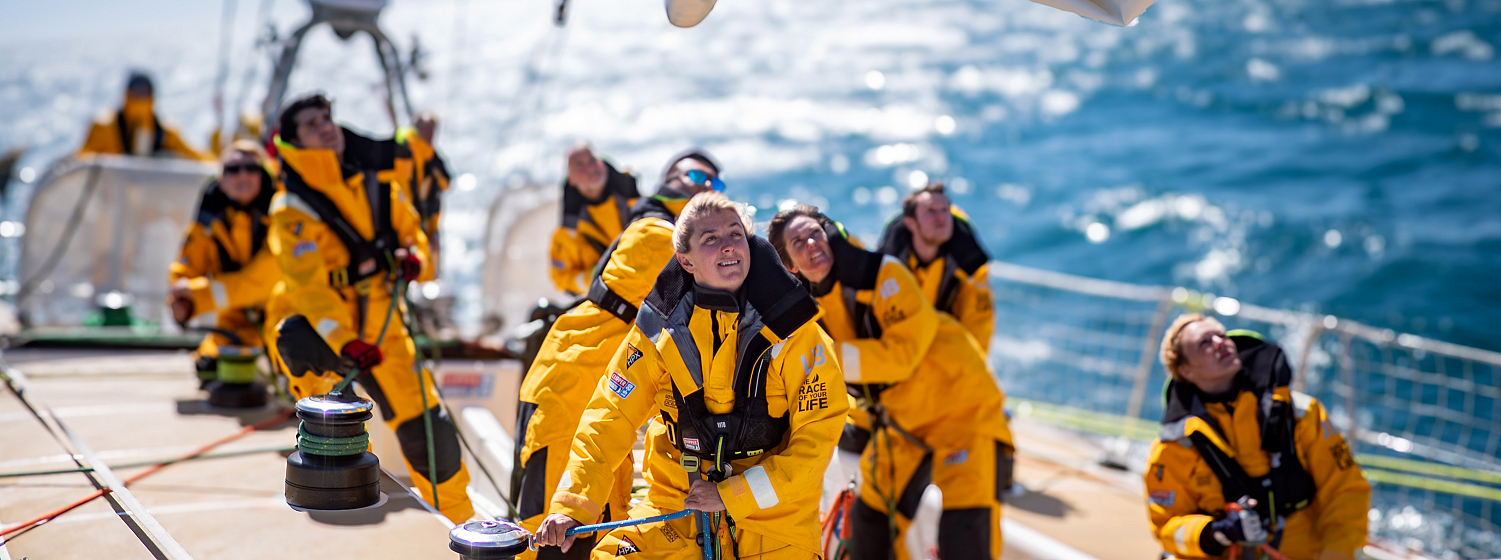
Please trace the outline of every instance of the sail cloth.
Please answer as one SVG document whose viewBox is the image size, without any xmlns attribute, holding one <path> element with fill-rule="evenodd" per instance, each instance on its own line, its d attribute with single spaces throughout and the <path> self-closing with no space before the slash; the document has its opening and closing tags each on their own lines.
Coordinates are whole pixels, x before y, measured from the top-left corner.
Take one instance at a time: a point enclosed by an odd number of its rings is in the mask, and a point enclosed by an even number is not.
<svg viewBox="0 0 1501 560">
<path fill-rule="evenodd" d="M 1066 11 L 1095 20 L 1119 26 L 1127 26 L 1145 11 L 1156 0 L 1032 0 L 1033 2 Z"/>
<path fill-rule="evenodd" d="M 77 326 L 98 309 L 97 297 L 116 291 L 133 300 L 132 313 L 138 319 L 161 324 L 171 320 L 165 305 L 168 267 L 175 257 L 187 225 L 193 221 L 203 188 L 219 169 L 215 165 L 186 160 L 101 155 L 60 162 L 40 180 L 27 213 L 19 275 L 23 283 L 17 306 L 31 327 Z"/>
</svg>

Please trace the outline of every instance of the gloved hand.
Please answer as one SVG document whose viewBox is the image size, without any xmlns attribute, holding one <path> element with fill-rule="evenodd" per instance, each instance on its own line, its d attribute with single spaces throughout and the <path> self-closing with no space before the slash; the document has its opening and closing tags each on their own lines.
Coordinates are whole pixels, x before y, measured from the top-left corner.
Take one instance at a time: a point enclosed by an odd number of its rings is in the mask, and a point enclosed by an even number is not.
<svg viewBox="0 0 1501 560">
<path fill-rule="evenodd" d="M 1255 500 L 1243 498 L 1239 503 L 1229 505 L 1225 516 L 1210 523 L 1205 530 L 1219 544 L 1227 548 L 1236 544 L 1258 545 L 1267 541 L 1268 535 L 1260 515 L 1254 510 Z"/>
<path fill-rule="evenodd" d="M 369 370 L 382 362 L 383 357 L 379 347 L 373 345 L 357 339 L 346 344 L 341 351 L 343 356 L 350 359 L 360 370 Z"/>
<path fill-rule="evenodd" d="M 399 271 L 401 279 L 405 282 L 411 282 L 416 280 L 421 274 L 423 266 L 421 259 L 417 256 L 416 252 L 402 247 L 394 252 L 399 264 Z"/>
</svg>

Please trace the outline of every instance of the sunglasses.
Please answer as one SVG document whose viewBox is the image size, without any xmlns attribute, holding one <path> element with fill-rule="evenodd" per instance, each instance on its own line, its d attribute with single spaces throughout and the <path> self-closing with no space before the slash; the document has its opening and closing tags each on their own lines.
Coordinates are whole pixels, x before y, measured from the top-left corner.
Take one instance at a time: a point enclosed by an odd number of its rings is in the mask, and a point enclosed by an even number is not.
<svg viewBox="0 0 1501 560">
<path fill-rule="evenodd" d="M 725 191 L 725 184 L 718 177 L 712 176 L 701 170 L 690 170 L 684 175 L 687 181 L 693 184 L 706 185 L 710 185 L 714 191 Z"/>
<path fill-rule="evenodd" d="M 232 164 L 223 166 L 223 175 L 231 175 L 239 173 L 250 173 L 259 170 L 259 166 L 252 163 L 247 163 L 243 164 Z"/>
</svg>

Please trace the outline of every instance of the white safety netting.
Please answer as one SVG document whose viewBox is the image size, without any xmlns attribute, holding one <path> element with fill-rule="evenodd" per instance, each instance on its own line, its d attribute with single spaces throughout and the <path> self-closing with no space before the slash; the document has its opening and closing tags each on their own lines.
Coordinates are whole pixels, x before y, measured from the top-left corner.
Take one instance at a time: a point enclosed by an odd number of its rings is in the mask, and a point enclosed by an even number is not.
<svg viewBox="0 0 1501 560">
<path fill-rule="evenodd" d="M 130 305 L 135 320 L 162 323 L 168 319 L 166 305 L 168 267 L 178 253 L 186 226 L 193 220 L 202 190 L 217 170 L 213 165 L 184 160 L 154 159 L 117 156 L 96 156 L 57 163 L 39 182 L 26 216 L 27 231 L 22 248 L 17 302 L 20 313 L 29 327 L 74 326 L 87 323 L 102 306 Z"/>
</svg>

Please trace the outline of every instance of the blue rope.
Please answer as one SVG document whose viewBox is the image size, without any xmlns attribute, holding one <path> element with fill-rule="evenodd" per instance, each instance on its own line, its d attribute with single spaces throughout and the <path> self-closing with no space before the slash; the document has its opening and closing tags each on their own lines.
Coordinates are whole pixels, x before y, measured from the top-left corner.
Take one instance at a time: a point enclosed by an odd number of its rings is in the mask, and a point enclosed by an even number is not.
<svg viewBox="0 0 1501 560">
<path fill-rule="evenodd" d="M 678 512 L 639 519 L 630 519 L 575 527 L 567 531 L 565 536 L 571 536 L 591 532 L 612 530 L 617 528 L 677 519 L 682 518 L 694 513 L 694 510 L 683 510 Z"/>
</svg>

